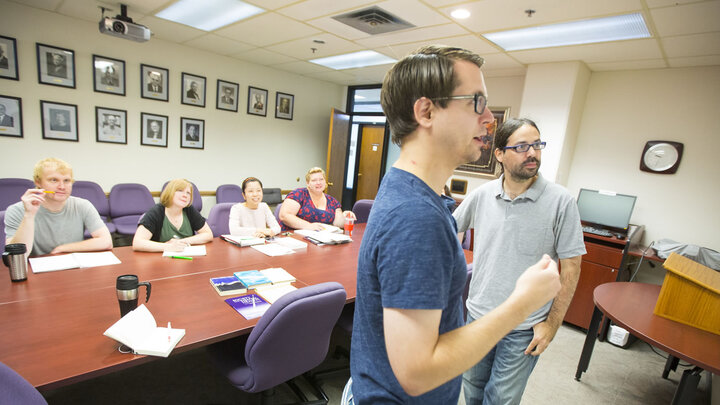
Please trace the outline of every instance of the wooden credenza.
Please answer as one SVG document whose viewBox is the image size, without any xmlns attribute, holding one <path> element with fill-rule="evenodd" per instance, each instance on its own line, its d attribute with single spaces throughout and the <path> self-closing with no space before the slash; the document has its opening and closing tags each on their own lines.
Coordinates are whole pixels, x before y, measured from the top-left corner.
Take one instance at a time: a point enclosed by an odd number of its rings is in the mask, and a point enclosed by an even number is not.
<svg viewBox="0 0 720 405">
<path fill-rule="evenodd" d="M 571 303 L 565 316 L 564 321 L 588 330 L 594 309 L 593 296 L 594 289 L 599 285 L 609 282 L 626 280 L 627 276 L 625 269 L 627 267 L 628 253 L 631 247 L 638 244 L 644 230 L 643 226 L 631 225 L 628 231 L 628 236 L 624 239 L 619 239 L 615 237 L 605 237 L 588 233 L 584 233 L 585 244 L 587 253 L 582 257 L 581 272 L 577 287 Z"/>
</svg>

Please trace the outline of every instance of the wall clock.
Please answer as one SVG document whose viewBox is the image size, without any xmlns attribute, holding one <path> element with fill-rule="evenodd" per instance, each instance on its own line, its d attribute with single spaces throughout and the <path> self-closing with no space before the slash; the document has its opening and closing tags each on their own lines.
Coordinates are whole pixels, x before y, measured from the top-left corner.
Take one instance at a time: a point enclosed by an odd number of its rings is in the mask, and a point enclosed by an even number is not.
<svg viewBox="0 0 720 405">
<path fill-rule="evenodd" d="M 640 169 L 648 172 L 660 174 L 672 174 L 677 171 L 683 152 L 683 144 L 671 141 L 648 141 L 645 146 L 642 153 L 640 163 Z"/>
</svg>

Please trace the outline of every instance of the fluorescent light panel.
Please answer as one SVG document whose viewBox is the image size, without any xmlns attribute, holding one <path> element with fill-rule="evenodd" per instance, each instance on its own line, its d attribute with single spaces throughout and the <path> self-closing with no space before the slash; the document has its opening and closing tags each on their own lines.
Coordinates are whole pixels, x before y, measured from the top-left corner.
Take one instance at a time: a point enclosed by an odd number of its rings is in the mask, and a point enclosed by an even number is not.
<svg viewBox="0 0 720 405">
<path fill-rule="evenodd" d="M 565 23 L 556 24 L 485 34 L 483 36 L 508 51 L 593 43 L 650 37 L 649 31 L 640 12 L 631 14 Z"/>
<path fill-rule="evenodd" d="M 224 26 L 260 13 L 264 12 L 265 10 L 238 0 L 180 0 L 156 14 L 157 17 L 187 25 L 206 31 L 211 31 Z"/>
<path fill-rule="evenodd" d="M 310 60 L 310 62 L 324 66 L 333 69 L 338 70 L 370 66 L 392 63 L 397 61 L 374 51 L 360 51 L 358 52 Z"/>
</svg>

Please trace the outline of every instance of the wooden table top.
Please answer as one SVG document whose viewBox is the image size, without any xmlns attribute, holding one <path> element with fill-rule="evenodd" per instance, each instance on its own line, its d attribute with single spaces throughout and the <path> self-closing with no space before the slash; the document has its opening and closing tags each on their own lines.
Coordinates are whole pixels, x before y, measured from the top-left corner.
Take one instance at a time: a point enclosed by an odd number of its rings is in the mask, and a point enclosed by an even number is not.
<svg viewBox="0 0 720 405">
<path fill-rule="evenodd" d="M 716 374 L 720 374 L 720 336 L 680 323 L 653 314 L 661 286 L 657 285 L 632 282 L 615 282 L 600 285 L 594 291 L 594 300 L 599 309 L 618 325 L 626 329 L 634 335 L 672 355 Z"/>
</svg>

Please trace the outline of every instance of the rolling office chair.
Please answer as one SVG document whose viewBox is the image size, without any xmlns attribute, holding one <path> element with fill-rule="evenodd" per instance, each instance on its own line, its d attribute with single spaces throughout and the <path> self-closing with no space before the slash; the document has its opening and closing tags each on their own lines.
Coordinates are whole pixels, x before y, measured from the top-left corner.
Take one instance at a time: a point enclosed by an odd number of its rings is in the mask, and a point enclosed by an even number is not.
<svg viewBox="0 0 720 405">
<path fill-rule="evenodd" d="M 263 197 L 262 201 L 271 206 L 271 207 L 275 205 L 282 204 L 283 200 L 282 196 L 282 192 L 280 188 L 263 188 Z"/>
<path fill-rule="evenodd" d="M 81 181 L 79 180 L 74 182 L 72 191 L 72 195 L 78 197 L 83 198 L 91 202 L 96 209 L 111 233 L 116 232 L 116 227 L 110 220 L 110 208 L 107 196 L 99 184 L 91 181 Z M 85 232 L 85 237 L 89 239 L 90 235 L 87 230 Z"/>
<path fill-rule="evenodd" d="M 375 200 L 362 199 L 355 202 L 352 209 L 353 213 L 355 213 L 357 219 L 356 223 L 366 223 L 369 217 L 370 211 Z"/>
<path fill-rule="evenodd" d="M 214 364 L 228 379 L 234 386 L 244 391 L 253 393 L 265 391 L 286 382 L 300 399 L 307 402 L 307 398 L 292 380 L 322 363 L 327 354 L 332 330 L 345 303 L 346 293 L 342 285 L 336 282 L 327 282 L 298 289 L 287 294 L 275 301 L 260 319 L 250 334 L 218 343 L 208 347 L 208 352 Z M 328 399 L 322 389 L 311 381 L 319 399 L 308 403 L 326 404 Z"/>
<path fill-rule="evenodd" d="M 207 222 L 211 229 L 214 236 L 218 236 L 226 234 L 230 234 L 229 225 L 229 217 L 231 208 L 236 203 L 218 203 L 212 207 L 207 218 Z"/>
<path fill-rule="evenodd" d="M 240 186 L 233 184 L 224 184 L 217 187 L 216 192 L 216 203 L 233 203 L 244 202 L 245 200 L 242 194 L 242 190 Z"/>
<path fill-rule="evenodd" d="M 202 199 L 201 195 L 199 190 L 195 184 L 191 182 L 193 189 L 193 199 L 192 204 L 195 209 L 199 212 L 201 211 L 203 206 Z M 168 183 L 168 181 L 166 181 L 163 185 L 161 191 L 164 190 Z"/>
<path fill-rule="evenodd" d="M 9 206 L 20 201 L 21 197 L 27 189 L 35 188 L 35 184 L 31 180 L 20 178 L 0 178 L 0 211 L 4 211 Z"/>
<path fill-rule="evenodd" d="M 30 383 L 17 373 L 6 365 L 0 362 L 0 404 L 10 404 L 37 405 L 42 404 L 47 405 L 47 402 L 44 398 Z"/>
<path fill-rule="evenodd" d="M 155 204 L 153 197 L 147 187 L 141 184 L 135 183 L 121 183 L 113 186 L 109 195 L 110 215 L 116 227 L 117 233 L 125 235 L 134 235 L 137 229 L 137 225 L 141 216 Z"/>
<path fill-rule="evenodd" d="M 282 224 L 282 223 L 279 216 L 280 210 L 282 206 L 282 204 L 279 204 L 275 207 L 274 212 L 274 216 L 275 216 L 278 223 L 278 224 Z"/>
</svg>

